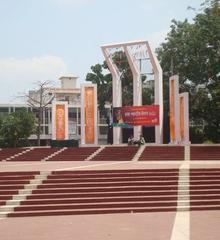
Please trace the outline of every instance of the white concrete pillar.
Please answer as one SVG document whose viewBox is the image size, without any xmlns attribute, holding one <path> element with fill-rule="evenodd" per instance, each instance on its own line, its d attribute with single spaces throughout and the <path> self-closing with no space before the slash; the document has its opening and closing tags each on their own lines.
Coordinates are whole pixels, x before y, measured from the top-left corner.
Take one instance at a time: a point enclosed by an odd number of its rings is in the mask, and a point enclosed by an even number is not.
<svg viewBox="0 0 220 240">
<path fill-rule="evenodd" d="M 121 107 L 122 105 L 122 86 L 120 78 L 121 77 L 115 76 L 113 78 L 113 90 L 112 88 L 113 94 L 113 108 L 116 107 Z M 122 141 L 122 128 L 120 127 L 113 127 L 113 144 L 120 144 Z"/>
<path fill-rule="evenodd" d="M 160 123 L 159 125 L 155 127 L 155 142 L 158 144 L 162 144 L 163 142 L 163 74 L 162 69 L 157 59 L 148 42 L 146 42 L 148 54 L 149 54 L 150 61 L 153 67 L 154 79 L 154 101 L 155 105 L 159 105 L 159 119 Z"/>
<path fill-rule="evenodd" d="M 133 78 L 133 106 L 142 106 L 142 83 L 140 71 L 133 58 L 129 50 L 128 46 L 124 46 L 124 50 L 130 67 L 132 72 Z M 142 126 L 135 126 L 133 127 L 134 131 L 134 139 L 139 139 L 140 134 L 142 134 Z"/>
<path fill-rule="evenodd" d="M 101 47 L 106 61 L 110 71 L 112 75 L 112 85 L 113 83 L 112 92 L 113 96 L 112 94 L 113 99 L 112 100 L 113 108 L 116 107 L 121 107 L 122 105 L 122 86 L 120 77 L 120 73 L 113 61 L 111 57 L 110 58 L 109 48 L 108 46 L 104 46 L 102 47 Z M 122 141 L 122 131 L 121 127 L 113 127 L 113 144 L 120 144 Z"/>
</svg>

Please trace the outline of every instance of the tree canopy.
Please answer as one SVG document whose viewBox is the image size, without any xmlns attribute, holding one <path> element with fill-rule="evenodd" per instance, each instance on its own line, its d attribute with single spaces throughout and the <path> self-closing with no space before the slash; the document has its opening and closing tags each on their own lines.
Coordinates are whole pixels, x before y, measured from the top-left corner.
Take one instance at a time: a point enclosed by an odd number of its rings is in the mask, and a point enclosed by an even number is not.
<svg viewBox="0 0 220 240">
<path fill-rule="evenodd" d="M 89 81 L 95 84 L 97 84 L 98 100 L 99 109 L 104 109 L 105 103 L 107 102 L 111 103 L 112 101 L 112 78 L 110 72 L 106 73 L 106 71 L 108 68 L 106 62 L 103 62 L 103 64 L 97 64 L 91 67 L 92 72 L 88 73 L 86 77 L 86 81 Z"/>
<path fill-rule="evenodd" d="M 33 113 L 31 112 L 27 112 L 26 108 L 18 111 L 7 115 L 7 116 L 3 118 L 0 129 L 0 136 L 3 141 L 4 145 L 8 147 L 16 147 L 21 145 L 22 143 L 27 142 L 29 136 L 33 133 L 34 133 L 35 127 L 35 118 Z"/>
<path fill-rule="evenodd" d="M 205 7 L 202 12 L 197 13 L 192 24 L 187 21 L 179 21 L 173 20 L 170 31 L 165 42 L 161 44 L 161 47 L 157 49 L 157 54 L 164 72 L 165 91 L 168 92 L 168 80 L 171 75 L 178 74 L 180 78 L 180 92 L 188 91 L 190 95 L 190 117 L 192 128 L 193 141 L 201 141 L 210 140 L 214 142 L 220 142 L 220 56 L 220 12 L 219 1 L 206 1 L 204 4 Z M 168 105 L 168 96 L 165 100 L 165 104 Z M 195 136 L 200 134 L 200 140 Z"/>
</svg>

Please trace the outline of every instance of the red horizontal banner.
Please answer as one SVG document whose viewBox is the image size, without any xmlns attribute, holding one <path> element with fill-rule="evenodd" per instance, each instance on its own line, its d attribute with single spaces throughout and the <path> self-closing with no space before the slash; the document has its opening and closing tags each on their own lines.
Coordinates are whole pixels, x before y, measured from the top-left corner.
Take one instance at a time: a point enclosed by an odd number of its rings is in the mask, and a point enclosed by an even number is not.
<svg viewBox="0 0 220 240">
<path fill-rule="evenodd" d="M 135 126 L 141 126 L 145 125 L 146 126 L 152 126 L 159 125 L 159 105 L 146 105 L 144 106 L 131 106 L 119 107 L 113 108 L 113 125 L 116 126 L 124 126 L 128 125 Z"/>
</svg>

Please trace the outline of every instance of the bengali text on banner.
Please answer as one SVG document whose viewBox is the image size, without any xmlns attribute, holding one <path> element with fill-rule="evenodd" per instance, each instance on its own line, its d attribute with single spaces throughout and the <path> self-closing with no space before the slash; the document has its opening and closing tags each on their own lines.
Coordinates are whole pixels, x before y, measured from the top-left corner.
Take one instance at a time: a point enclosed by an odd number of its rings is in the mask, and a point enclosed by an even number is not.
<svg viewBox="0 0 220 240">
<path fill-rule="evenodd" d="M 146 105 L 142 106 L 131 106 L 119 107 L 113 108 L 113 126 L 154 126 L 159 125 L 159 105 Z"/>
</svg>

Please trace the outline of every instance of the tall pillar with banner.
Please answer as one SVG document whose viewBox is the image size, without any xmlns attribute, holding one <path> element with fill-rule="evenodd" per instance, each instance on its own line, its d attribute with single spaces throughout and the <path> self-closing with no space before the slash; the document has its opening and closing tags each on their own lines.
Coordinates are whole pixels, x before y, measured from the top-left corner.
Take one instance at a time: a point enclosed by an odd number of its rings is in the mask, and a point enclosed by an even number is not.
<svg viewBox="0 0 220 240">
<path fill-rule="evenodd" d="M 98 144 L 97 125 L 97 85 L 95 84 L 82 84 L 81 87 L 81 144 L 84 145 L 94 145 Z"/>
<path fill-rule="evenodd" d="M 189 138 L 189 94 L 187 92 L 179 94 L 179 101 L 180 119 L 179 123 L 180 125 L 180 139 L 181 143 L 188 144 L 190 143 Z"/>
<path fill-rule="evenodd" d="M 180 130 L 179 118 L 180 120 L 179 113 L 179 78 L 176 74 L 175 76 L 170 77 L 169 82 L 169 86 L 170 90 L 169 94 L 170 104 L 170 143 L 176 143 L 180 142 L 180 133 L 179 128 Z"/>
<path fill-rule="evenodd" d="M 67 140 L 69 139 L 68 130 L 68 102 L 60 101 L 61 102 L 56 101 L 58 102 L 53 102 L 52 107 L 52 140 Z"/>
</svg>

